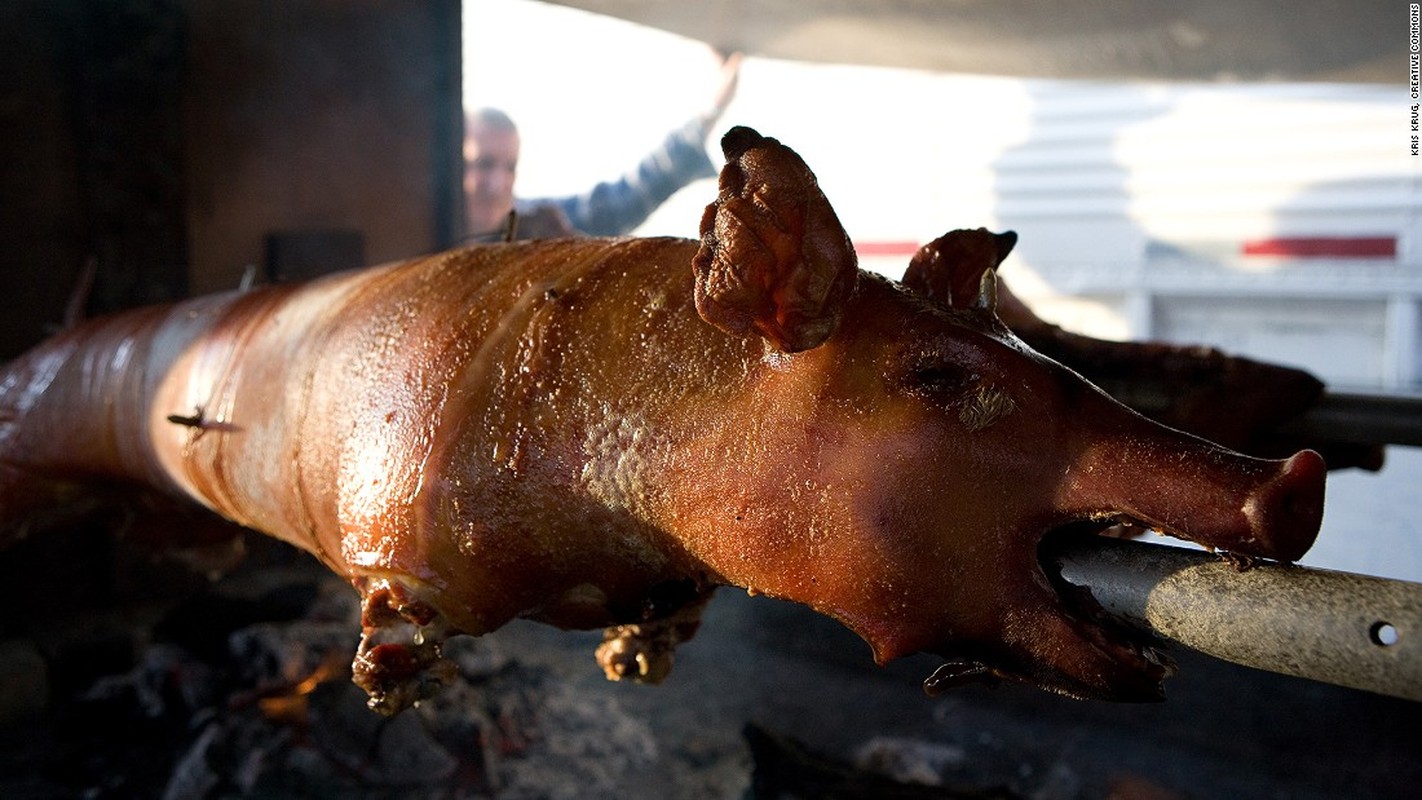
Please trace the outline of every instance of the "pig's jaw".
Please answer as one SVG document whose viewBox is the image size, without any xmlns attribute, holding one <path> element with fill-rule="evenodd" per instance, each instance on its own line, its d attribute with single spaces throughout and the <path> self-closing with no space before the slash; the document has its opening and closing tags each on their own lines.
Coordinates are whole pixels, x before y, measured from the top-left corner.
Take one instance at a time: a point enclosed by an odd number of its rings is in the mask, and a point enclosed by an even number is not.
<svg viewBox="0 0 1422 800">
<path fill-rule="evenodd" d="M 1225 492 L 1214 478 L 1198 482 L 1193 491 L 1212 495 L 1215 509 L 1180 518 L 1176 508 L 1195 506 L 1164 490 L 1147 492 L 1147 497 L 1112 508 L 1081 509 L 1034 523 L 1023 519 L 1015 530 L 1001 529 L 993 539 L 1035 543 L 1024 551 L 1006 546 L 992 566 L 1000 576 L 1019 570 L 1035 575 L 1036 580 L 1017 581 L 1008 596 L 957 619 L 975 633 L 927 649 L 948 659 L 923 685 L 931 695 L 961 684 L 1013 679 L 1076 698 L 1139 702 L 1164 699 L 1163 680 L 1174 673 L 1173 664 L 1155 641 L 1107 613 L 1086 588 L 1074 586 L 1060 576 L 1061 545 L 1096 535 L 1131 535 L 1151 529 L 1233 555 L 1288 561 L 1298 558 L 1310 545 L 1321 522 L 1324 466 L 1318 455 L 1306 450 L 1284 461 L 1260 461 L 1233 454 L 1217 463 L 1229 463 L 1243 489 Z"/>
<path fill-rule="evenodd" d="M 1069 520 L 1032 534 L 1039 543 L 1010 568 L 1034 573 L 1036 579 L 1018 583 L 1008 599 L 993 611 L 985 611 L 972 626 L 992 633 L 997 642 L 975 637 L 926 648 L 946 660 L 922 685 L 931 697 L 959 686 L 976 683 L 1021 682 L 1072 698 L 1148 703 L 1164 699 L 1163 681 L 1175 673 L 1174 664 L 1154 640 L 1106 612 L 1086 588 L 1076 586 L 1062 579 L 1056 554 L 1061 543 L 1099 534 L 1122 523 L 1134 527 L 1140 523 L 1121 513 L 1106 521 Z"/>
<path fill-rule="evenodd" d="M 1071 697 L 1135 702 L 1164 700 L 1163 680 L 1175 674 L 1174 662 L 1161 647 L 1163 643 L 1118 619 L 1103 608 L 1088 588 L 1072 584 L 1062 577 L 1059 552 L 1062 545 L 1068 541 L 1103 535 L 1133 536 L 1146 530 L 1149 525 L 1127 515 L 1119 514 L 1106 521 L 1085 521 L 1058 527 L 1043 536 L 1038 549 L 1038 565 L 1054 592 L 1055 605 L 1043 625 L 1044 631 L 1059 638 L 1058 643 L 1066 653 L 1072 648 L 1089 648 L 1099 679 L 1088 681 L 1062 673 L 1038 678 L 1043 688 Z"/>
</svg>

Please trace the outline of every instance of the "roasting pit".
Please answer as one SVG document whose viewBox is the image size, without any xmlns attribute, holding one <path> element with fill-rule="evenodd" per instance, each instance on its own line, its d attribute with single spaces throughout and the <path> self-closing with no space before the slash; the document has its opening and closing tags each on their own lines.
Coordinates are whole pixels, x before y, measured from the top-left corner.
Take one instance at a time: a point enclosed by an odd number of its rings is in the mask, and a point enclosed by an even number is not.
<svg viewBox="0 0 1422 800">
<path fill-rule="evenodd" d="M 226 575 L 212 582 L 182 565 L 113 545 L 100 533 L 82 531 L 28 543 L 8 553 L 0 569 L 17 602 L 3 616 L 5 689 L 0 795 L 7 797 L 689 798 L 896 797 L 1140 798 L 1397 796 L 1422 781 L 1418 704 L 1254 671 L 1179 651 L 1183 674 L 1169 682 L 1167 703 L 1141 706 L 1070 701 L 1022 687 L 966 688 L 929 700 L 917 687 L 934 659 L 912 658 L 875 668 L 863 643 L 833 622 L 788 604 L 724 590 L 713 600 L 699 636 L 680 651 L 676 671 L 660 688 L 608 683 L 591 658 L 599 633 L 569 633 L 520 622 L 480 640 L 462 636 L 450 645 L 460 673 L 456 685 L 389 721 L 365 709 L 365 695 L 348 681 L 358 606 L 356 594 L 307 556 L 262 536 L 242 537 L 245 557 Z"/>
</svg>

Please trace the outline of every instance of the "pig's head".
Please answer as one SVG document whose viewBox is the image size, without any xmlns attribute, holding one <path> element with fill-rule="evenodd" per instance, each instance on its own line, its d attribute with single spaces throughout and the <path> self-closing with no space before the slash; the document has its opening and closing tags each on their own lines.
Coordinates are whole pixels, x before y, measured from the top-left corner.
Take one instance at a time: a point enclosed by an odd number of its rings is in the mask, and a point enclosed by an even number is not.
<svg viewBox="0 0 1422 800">
<path fill-rule="evenodd" d="M 697 308 L 705 320 L 730 333 L 763 338 L 767 367 L 755 385 L 767 414 L 778 414 L 776 425 L 761 425 L 761 450 L 738 473 L 748 508 L 759 504 L 766 547 L 725 575 L 836 617 L 868 641 L 880 663 L 916 651 L 936 653 L 949 661 L 925 685 L 931 689 L 974 680 L 1015 679 L 1073 696 L 1131 700 L 1157 699 L 1170 666 L 1162 655 L 1109 618 L 1088 594 L 1061 581 L 1049 553 L 1053 541 L 1125 525 L 1156 530 L 1236 554 L 1289 561 L 1300 558 L 1315 538 L 1322 515 L 1324 464 L 1311 450 L 1281 461 L 1252 459 L 1149 421 L 1119 404 L 1071 371 L 1031 350 L 1005 328 L 995 315 L 995 269 L 1016 241 L 1014 235 L 958 230 L 922 248 L 901 285 L 858 271 L 851 245 L 808 169 L 793 151 L 744 127 L 727 133 L 719 197 L 703 219 L 701 250 L 694 261 Z"/>
</svg>

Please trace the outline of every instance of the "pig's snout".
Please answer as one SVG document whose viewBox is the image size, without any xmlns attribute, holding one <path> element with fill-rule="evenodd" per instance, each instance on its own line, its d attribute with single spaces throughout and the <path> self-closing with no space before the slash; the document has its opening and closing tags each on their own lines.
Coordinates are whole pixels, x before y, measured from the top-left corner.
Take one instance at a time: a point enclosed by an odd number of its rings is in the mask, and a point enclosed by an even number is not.
<svg viewBox="0 0 1422 800">
<path fill-rule="evenodd" d="M 1304 450 L 1283 461 L 1256 460 L 1216 448 L 1196 452 L 1191 464 L 1202 469 L 1188 481 L 1158 464 L 1129 474 L 1144 501 L 1127 505 L 1116 519 L 1130 520 L 1209 547 L 1244 556 L 1295 561 L 1314 543 L 1322 520 L 1326 467 L 1318 453 Z M 1022 677 L 1071 696 L 1134 700 L 1160 699 L 1160 681 L 1171 672 L 1168 661 L 1150 645 L 1118 627 L 1087 590 L 1070 586 L 1061 579 L 1049 544 L 1042 564 L 1056 591 L 1032 612 L 1020 611 L 1019 619 L 1031 618 L 1034 635 L 1022 638 L 1020 652 L 1008 654 L 997 665 L 999 674 Z M 1068 525 L 1058 530 L 1063 534 L 1092 533 L 1100 528 Z M 1169 474 L 1175 483 L 1147 483 Z"/>
<path fill-rule="evenodd" d="M 1321 524 L 1324 503 L 1326 466 L 1321 456 L 1312 450 L 1302 450 L 1284 461 L 1277 474 L 1262 484 L 1245 502 L 1244 511 L 1253 536 L 1256 554 L 1284 561 L 1295 561 L 1304 555 L 1314 542 Z"/>
</svg>

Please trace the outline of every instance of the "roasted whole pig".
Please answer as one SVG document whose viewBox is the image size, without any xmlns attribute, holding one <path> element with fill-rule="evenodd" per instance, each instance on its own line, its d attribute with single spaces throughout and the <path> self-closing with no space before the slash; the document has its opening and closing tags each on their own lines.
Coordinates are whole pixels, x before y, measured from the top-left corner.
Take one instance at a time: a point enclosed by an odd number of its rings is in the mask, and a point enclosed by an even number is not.
<svg viewBox="0 0 1422 800">
<path fill-rule="evenodd" d="M 844 623 L 867 641 L 879 663 L 924 650 L 946 658 L 929 687 L 1009 678 L 1081 698 L 1157 699 L 1170 665 L 1044 566 L 1043 542 L 1133 522 L 1242 556 L 1294 561 L 1313 543 L 1322 513 L 1325 464 L 1307 449 L 1284 460 L 1253 459 L 1147 420 L 1021 342 L 995 316 L 995 260 L 925 249 L 905 286 L 859 271 L 851 245 L 810 170 L 789 147 L 739 127 L 723 139 L 727 161 L 700 239 L 579 239 L 482 246 L 316 280 L 209 297 L 97 319 L 72 328 L 6 366 L 0 381 L 0 510 L 12 540 L 50 508 L 106 486 L 139 485 L 195 500 L 224 517 L 304 548 L 351 582 L 363 598 L 364 630 L 354 669 L 377 709 L 392 713 L 436 689 L 446 668 L 439 646 L 452 633 L 485 634 L 520 616 L 567 628 L 607 628 L 597 656 L 610 677 L 659 681 L 714 587 L 727 584 L 805 604 Z"/>
</svg>

